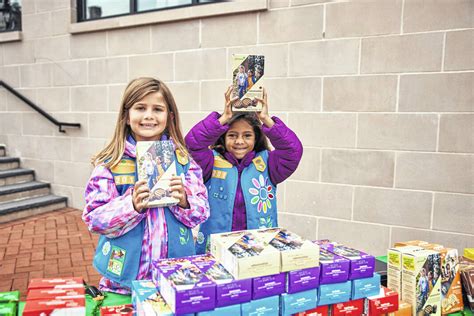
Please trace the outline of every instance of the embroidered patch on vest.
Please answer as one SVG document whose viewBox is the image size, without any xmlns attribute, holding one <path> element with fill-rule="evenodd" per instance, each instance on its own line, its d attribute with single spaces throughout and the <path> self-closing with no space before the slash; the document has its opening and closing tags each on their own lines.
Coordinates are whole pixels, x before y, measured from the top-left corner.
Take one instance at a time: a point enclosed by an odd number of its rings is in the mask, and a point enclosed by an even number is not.
<svg viewBox="0 0 474 316">
<path fill-rule="evenodd" d="M 111 245 L 109 241 L 108 241 L 104 243 L 102 249 L 102 253 L 105 257 L 106 256 L 109 254 L 111 247 Z"/>
<path fill-rule="evenodd" d="M 189 235 L 189 231 L 183 227 L 181 227 L 179 228 L 180 232 L 180 244 L 182 245 L 186 245 L 184 244 L 188 243 L 190 237 Z"/>
<path fill-rule="evenodd" d="M 234 166 L 231 163 L 219 156 L 215 156 L 214 159 L 214 167 L 221 168 L 231 168 Z"/>
<path fill-rule="evenodd" d="M 219 170 L 213 170 L 212 173 L 212 178 L 225 179 L 227 175 L 227 172 Z"/>
<path fill-rule="evenodd" d="M 182 152 L 181 150 L 177 149 L 176 150 L 176 154 L 178 162 L 182 165 L 184 165 L 188 164 L 189 160 L 187 155 Z"/>
<path fill-rule="evenodd" d="M 202 244 L 204 242 L 205 238 L 203 233 L 202 232 L 198 232 L 197 238 L 197 242 L 198 244 Z"/>
<path fill-rule="evenodd" d="M 253 195 L 251 200 L 251 204 L 257 204 L 257 208 L 258 212 L 262 212 L 267 213 L 267 210 L 272 208 L 272 204 L 271 200 L 275 197 L 272 191 L 272 187 L 269 182 L 269 177 L 265 178 L 260 174 L 258 179 L 252 177 L 252 183 L 254 187 L 249 189 L 249 193 Z"/>
<path fill-rule="evenodd" d="M 255 166 L 255 167 L 258 171 L 262 172 L 266 169 L 266 165 L 264 161 L 261 156 L 255 157 L 252 161 Z"/>
<path fill-rule="evenodd" d="M 111 255 L 107 266 L 107 270 L 114 274 L 120 276 L 122 273 L 123 268 L 125 259 L 126 252 L 124 249 L 114 246 L 113 245 Z"/>
<path fill-rule="evenodd" d="M 134 184 L 135 182 L 135 176 L 127 175 L 123 175 L 121 176 L 115 176 L 114 179 L 115 184 L 117 185 Z"/>
<path fill-rule="evenodd" d="M 112 173 L 119 174 L 126 174 L 135 173 L 135 162 L 131 160 L 127 159 L 122 159 L 117 165 L 112 168 L 111 169 Z"/>
<path fill-rule="evenodd" d="M 272 228 L 272 221 L 270 216 L 266 217 L 260 217 L 259 219 L 259 223 L 260 227 L 258 228 Z"/>
<path fill-rule="evenodd" d="M 121 185 L 134 184 L 135 182 L 135 163 L 133 160 L 129 159 L 122 159 L 117 165 L 112 168 L 111 167 L 111 171 L 114 175 L 114 181 L 116 185 Z"/>
</svg>

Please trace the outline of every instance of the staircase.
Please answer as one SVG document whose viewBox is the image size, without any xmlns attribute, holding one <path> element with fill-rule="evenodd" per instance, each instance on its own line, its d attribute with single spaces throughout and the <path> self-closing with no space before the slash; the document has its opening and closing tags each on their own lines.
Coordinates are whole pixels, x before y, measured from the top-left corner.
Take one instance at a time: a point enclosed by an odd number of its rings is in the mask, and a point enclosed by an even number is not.
<svg viewBox="0 0 474 316">
<path fill-rule="evenodd" d="M 35 181 L 35 177 L 34 170 L 20 168 L 20 158 L 6 157 L 6 146 L 0 144 L 0 223 L 6 222 L 35 215 L 63 208 L 67 206 L 67 198 L 58 196 L 52 195 L 50 191 L 50 183 Z"/>
</svg>

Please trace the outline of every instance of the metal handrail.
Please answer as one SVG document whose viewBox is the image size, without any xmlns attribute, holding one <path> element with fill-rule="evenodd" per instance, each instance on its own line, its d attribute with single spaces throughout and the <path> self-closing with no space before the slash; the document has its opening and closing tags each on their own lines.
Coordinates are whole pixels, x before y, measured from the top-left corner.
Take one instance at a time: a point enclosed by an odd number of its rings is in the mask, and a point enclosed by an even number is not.
<svg viewBox="0 0 474 316">
<path fill-rule="evenodd" d="M 16 90 L 6 83 L 4 81 L 0 80 L 0 86 L 2 86 L 14 95 L 20 99 L 31 107 L 42 115 L 47 119 L 54 124 L 59 127 L 59 132 L 64 133 L 66 132 L 61 128 L 66 127 L 75 127 L 80 128 L 82 124 L 78 123 L 72 123 L 60 122 L 53 117 L 42 109 L 27 98 L 18 92 Z"/>
</svg>

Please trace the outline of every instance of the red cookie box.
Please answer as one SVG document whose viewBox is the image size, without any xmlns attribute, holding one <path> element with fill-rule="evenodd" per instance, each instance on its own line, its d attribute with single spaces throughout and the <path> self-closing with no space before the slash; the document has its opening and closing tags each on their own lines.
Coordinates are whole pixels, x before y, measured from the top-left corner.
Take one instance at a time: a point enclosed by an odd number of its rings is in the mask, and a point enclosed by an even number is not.
<svg viewBox="0 0 474 316">
<path fill-rule="evenodd" d="M 49 289 L 33 289 L 29 291 L 27 297 L 27 301 L 32 300 L 49 300 L 60 299 L 77 298 L 84 297 L 85 293 L 84 286 L 79 288 L 65 289 L 58 288 L 60 289 L 55 288 Z"/>
<path fill-rule="evenodd" d="M 379 295 L 373 296 L 366 298 L 365 303 L 365 314 L 370 316 L 379 315 L 385 314 L 397 311 L 399 306 L 399 296 L 397 292 L 389 289 L 385 287 L 381 286 Z"/>
<path fill-rule="evenodd" d="M 364 299 L 356 299 L 358 300 L 353 300 L 341 303 L 335 304 L 332 305 L 331 312 L 332 310 L 331 315 L 334 316 L 342 316 L 346 315 L 357 316 L 363 315 L 364 311 Z"/>
<path fill-rule="evenodd" d="M 51 315 L 58 316 L 81 316 L 85 315 L 86 310 L 85 305 L 85 298 L 83 297 L 81 298 L 72 298 L 60 300 L 35 300 L 27 301 L 23 312 L 23 316 L 47 316 Z"/>
<path fill-rule="evenodd" d="M 131 303 L 126 305 L 125 305 L 101 307 L 100 311 L 100 315 L 103 316 L 133 316 L 137 315 Z"/>
<path fill-rule="evenodd" d="M 324 305 L 313 309 L 302 312 L 296 313 L 298 314 L 293 314 L 293 316 L 329 316 L 329 305 Z"/>
<path fill-rule="evenodd" d="M 45 289 L 49 288 L 62 289 L 71 289 L 84 288 L 83 278 L 78 277 L 67 277 L 63 278 L 58 278 L 36 279 L 32 279 L 28 286 L 28 291 L 34 289 Z"/>
</svg>

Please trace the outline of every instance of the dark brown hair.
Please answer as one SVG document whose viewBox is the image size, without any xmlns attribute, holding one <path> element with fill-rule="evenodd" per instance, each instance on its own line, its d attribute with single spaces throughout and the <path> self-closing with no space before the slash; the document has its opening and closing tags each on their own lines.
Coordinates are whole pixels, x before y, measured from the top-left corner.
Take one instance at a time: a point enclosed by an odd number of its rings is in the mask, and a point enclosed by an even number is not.
<svg viewBox="0 0 474 316">
<path fill-rule="evenodd" d="M 261 128 L 261 123 L 257 116 L 254 112 L 239 112 L 241 113 L 234 114 L 228 123 L 229 126 L 238 121 L 243 120 L 247 122 L 252 128 L 254 132 L 255 136 L 255 145 L 253 150 L 257 153 L 264 150 L 270 150 L 268 143 L 268 141 Z M 214 145 L 213 148 L 215 150 L 219 153 L 223 155 L 227 151 L 225 147 L 225 139 L 227 132 L 220 136 L 220 137 Z"/>
</svg>

